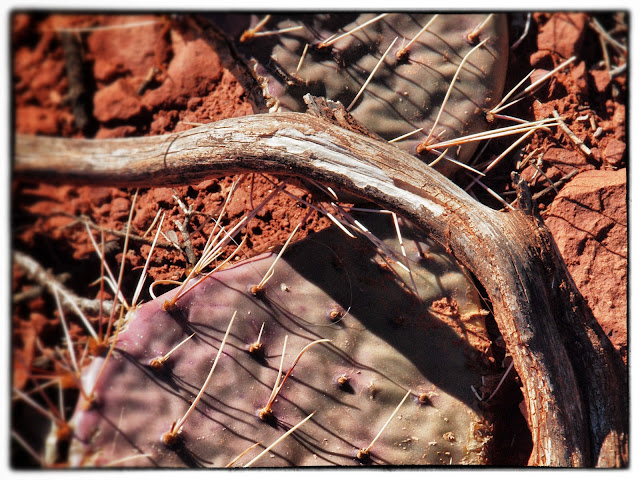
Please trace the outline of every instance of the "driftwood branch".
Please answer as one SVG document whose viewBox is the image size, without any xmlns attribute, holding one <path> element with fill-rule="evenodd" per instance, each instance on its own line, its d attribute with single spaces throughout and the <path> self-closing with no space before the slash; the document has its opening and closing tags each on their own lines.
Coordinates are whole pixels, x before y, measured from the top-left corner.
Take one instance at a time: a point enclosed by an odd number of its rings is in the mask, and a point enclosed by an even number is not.
<svg viewBox="0 0 640 480">
<path fill-rule="evenodd" d="M 626 369 L 572 281 L 547 228 L 534 211 L 526 184 L 515 177 L 519 192 L 520 209 L 499 213 L 477 202 L 452 182 L 392 145 L 340 126 L 316 115 L 297 113 L 278 113 L 228 119 L 177 134 L 163 136 L 95 141 L 23 136 L 16 136 L 14 175 L 33 180 L 135 186 L 180 185 L 196 183 L 209 177 L 252 171 L 309 178 L 351 192 L 401 214 L 422 228 L 424 233 L 444 246 L 477 277 L 491 300 L 495 317 L 521 379 L 534 448 L 529 462 L 533 465 L 568 466 L 619 466 L 627 464 L 628 416 Z"/>
</svg>

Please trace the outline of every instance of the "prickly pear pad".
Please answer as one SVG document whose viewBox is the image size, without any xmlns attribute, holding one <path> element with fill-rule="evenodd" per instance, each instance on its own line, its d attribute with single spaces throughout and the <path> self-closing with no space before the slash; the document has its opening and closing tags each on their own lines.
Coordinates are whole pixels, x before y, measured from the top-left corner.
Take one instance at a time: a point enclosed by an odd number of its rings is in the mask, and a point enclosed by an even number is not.
<svg viewBox="0 0 640 480">
<path fill-rule="evenodd" d="M 356 452 L 369 445 L 409 388 L 412 392 L 372 448 L 364 463 L 394 465 L 484 463 L 491 430 L 484 422 L 470 387 L 480 384 L 479 354 L 465 338 L 486 336 L 479 299 L 473 287 L 451 259 L 428 243 L 406 234 L 404 239 L 412 274 L 395 275 L 391 269 L 402 270 L 396 262 L 385 263 L 368 241 L 347 239 L 342 232 L 328 230 L 288 247 L 262 291 L 256 297 L 249 289 L 259 283 L 277 255 L 266 254 L 214 274 L 179 299 L 175 310 L 164 311 L 161 304 L 174 293 L 170 292 L 138 308 L 119 336 L 117 346 L 96 386 L 97 401 L 88 409 L 78 408 L 72 421 L 76 432 L 71 454 L 74 465 L 168 467 L 223 467 L 255 442 L 261 443 L 234 464 L 241 467 L 313 411 L 313 417 L 255 464 L 259 466 L 361 465 Z M 237 314 L 215 372 L 204 396 L 184 425 L 175 444 L 166 445 L 161 438 L 188 409 L 207 376 L 233 312 Z M 257 414 L 267 402 L 276 381 L 285 334 L 288 338 L 283 375 L 301 350 L 312 341 L 325 338 L 332 341 L 316 344 L 303 354 L 273 405 L 273 421 L 262 421 Z M 457 329 L 434 314 L 429 305 L 444 298 L 458 306 Z M 104 360 L 99 357 L 84 374 L 85 389 L 91 389 Z M 192 338 L 176 350 L 159 370 L 149 366 L 153 359 L 166 353 L 194 332 Z M 400 251 L 395 234 L 374 230 L 394 250 Z M 262 355 L 249 352 L 249 347 L 256 342 L 263 322 Z M 369 227 L 378 220 L 368 217 L 365 223 Z"/>
<path fill-rule="evenodd" d="M 448 91 L 450 95 L 431 139 L 433 143 L 479 132 L 489 128 L 483 111 L 497 105 L 503 90 L 509 53 L 507 25 L 505 15 L 473 14 L 424 14 L 391 13 L 378 20 L 375 13 L 341 14 L 272 15 L 261 31 L 284 32 L 276 35 L 256 36 L 239 43 L 240 52 L 253 61 L 256 74 L 263 83 L 264 96 L 274 109 L 289 111 L 305 111 L 303 96 L 307 93 L 340 102 L 346 107 L 350 106 L 389 46 L 393 45 L 350 112 L 369 129 L 387 140 L 395 139 L 418 129 L 423 130 L 395 143 L 410 154 L 416 154 L 416 147 L 426 139 L 437 118 Z M 244 21 L 245 28 L 254 28 L 263 17 L 254 16 L 250 19 L 237 15 L 218 20 L 237 43 L 241 35 L 237 25 Z M 471 143 L 457 149 L 451 148 L 446 154 L 459 161 L 468 162 L 476 146 Z M 455 170 L 454 164 L 442 160 L 436 167 L 446 174 Z M 463 62 L 466 55 L 481 41 L 487 42 L 476 50 Z M 462 68 L 454 82 L 455 73 L 462 63 Z"/>
</svg>

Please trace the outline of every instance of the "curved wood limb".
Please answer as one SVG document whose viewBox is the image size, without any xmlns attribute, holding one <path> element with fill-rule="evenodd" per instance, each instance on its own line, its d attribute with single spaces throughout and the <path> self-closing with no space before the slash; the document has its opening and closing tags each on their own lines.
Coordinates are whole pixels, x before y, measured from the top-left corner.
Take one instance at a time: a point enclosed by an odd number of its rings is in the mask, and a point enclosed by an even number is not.
<svg viewBox="0 0 640 480">
<path fill-rule="evenodd" d="M 391 144 L 340 126 L 317 115 L 306 113 L 275 113 L 227 119 L 180 133 L 154 137 L 101 140 L 84 140 L 25 136 L 16 136 L 14 174 L 21 179 L 129 186 L 187 185 L 215 176 L 254 171 L 309 178 L 355 194 L 402 215 L 422 228 L 424 233 L 441 244 L 474 274 L 489 296 L 497 323 L 522 381 L 533 445 L 530 465 L 620 467 L 628 463 L 628 401 L 626 368 L 575 286 L 546 226 L 535 212 L 525 183 L 515 177 L 519 192 L 520 210 L 499 213 L 477 202 L 449 180 Z"/>
</svg>

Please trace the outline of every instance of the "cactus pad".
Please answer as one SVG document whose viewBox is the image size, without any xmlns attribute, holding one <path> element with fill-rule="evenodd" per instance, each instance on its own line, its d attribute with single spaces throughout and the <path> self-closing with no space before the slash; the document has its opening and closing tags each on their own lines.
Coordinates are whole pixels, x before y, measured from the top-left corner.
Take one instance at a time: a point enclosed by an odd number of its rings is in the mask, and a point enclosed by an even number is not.
<svg viewBox="0 0 640 480">
<path fill-rule="evenodd" d="M 263 17 L 238 15 L 214 17 L 232 36 L 244 56 L 252 62 L 268 103 L 272 108 L 287 111 L 304 111 L 303 95 L 309 93 L 350 106 L 387 49 L 393 45 L 361 95 L 353 105 L 351 113 L 368 128 L 388 141 L 418 129 L 422 131 L 396 143 L 411 154 L 428 137 L 459 66 L 463 64 L 452 89 L 444 110 L 431 137 L 432 143 L 479 132 L 489 128 L 483 111 L 498 104 L 504 85 L 508 55 L 508 36 L 505 16 L 497 14 L 440 14 L 389 14 L 323 48 L 322 41 L 329 42 L 377 17 L 375 13 L 357 14 L 333 14 L 308 15 L 272 15 L 253 37 L 242 35 L 241 25 L 251 31 Z M 475 149 L 474 143 L 457 149 L 449 149 L 447 156 L 466 163 Z M 445 173 L 453 172 L 454 164 L 441 160 L 436 167 Z M 484 44 L 471 53 L 464 63 L 463 58 L 480 42 L 485 40 Z M 408 47 L 404 56 L 401 51 L 417 36 L 416 41 Z M 259 35 L 279 31 L 283 32 L 276 35 Z M 424 158 L 431 162 L 435 157 L 429 155 Z M 419 33 L 431 21 L 428 28 Z"/>
<path fill-rule="evenodd" d="M 254 443 L 261 443 L 234 464 L 241 467 L 313 411 L 312 418 L 255 463 L 260 467 L 379 464 L 407 465 L 428 464 L 485 464 L 491 433 L 470 387 L 479 385 L 482 366 L 478 338 L 488 343 L 479 296 L 463 271 L 444 253 L 406 229 L 404 238 L 411 275 L 394 261 L 385 260 L 368 241 L 348 238 L 331 228 L 289 246 L 276 265 L 273 275 L 256 296 L 250 288 L 259 283 L 275 259 L 275 253 L 265 254 L 215 273 L 177 300 L 176 308 L 164 311 L 161 304 L 175 293 L 169 292 L 133 311 L 101 376 L 104 358 L 96 358 L 82 377 L 86 391 L 95 385 L 96 401 L 88 408 L 79 405 L 72 420 L 76 432 L 70 454 L 73 465 L 167 467 L 223 467 Z M 234 311 L 235 318 L 212 379 L 203 396 L 183 426 L 175 443 L 167 446 L 161 438 L 188 409 L 207 376 Z M 286 334 L 288 339 L 283 376 L 301 350 L 316 339 L 331 340 L 313 345 L 302 355 L 272 406 L 273 415 L 263 420 L 257 415 L 267 402 L 276 381 Z M 391 218 L 366 217 L 364 223 L 392 248 L 400 252 L 394 231 L 382 226 Z M 409 389 L 411 393 L 364 459 L 356 459 L 359 450 L 368 446 Z M 159 369 L 149 366 L 154 358 L 160 357 L 194 333 Z M 443 315 L 442 301 L 453 310 Z M 264 323 L 259 349 L 255 342 Z"/>
</svg>

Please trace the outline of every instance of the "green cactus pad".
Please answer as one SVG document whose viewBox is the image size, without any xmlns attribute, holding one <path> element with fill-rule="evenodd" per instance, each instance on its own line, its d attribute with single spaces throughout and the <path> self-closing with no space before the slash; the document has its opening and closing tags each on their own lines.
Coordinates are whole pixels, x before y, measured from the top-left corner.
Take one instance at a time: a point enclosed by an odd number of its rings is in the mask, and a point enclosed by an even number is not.
<svg viewBox="0 0 640 480">
<path fill-rule="evenodd" d="M 165 312 L 161 304 L 173 295 L 171 291 L 135 310 L 119 337 L 114 353 L 96 384 L 96 401 L 87 409 L 79 406 L 71 422 L 76 430 L 70 456 L 73 466 L 223 467 L 257 441 L 261 444 L 239 459 L 234 466 L 243 466 L 293 426 L 313 412 L 313 417 L 254 464 L 259 467 L 349 465 L 485 464 L 492 433 L 470 388 L 481 384 L 483 346 L 488 345 L 483 312 L 476 290 L 458 266 L 443 252 L 404 228 L 406 259 L 398 253 L 399 263 L 379 254 L 369 241 L 349 238 L 332 228 L 288 247 L 262 291 L 254 296 L 250 288 L 259 283 L 277 255 L 268 253 L 216 273 L 177 300 L 177 308 Z M 166 445 L 161 438 L 188 409 L 207 376 L 233 313 L 237 313 L 210 384 L 173 445 Z M 285 335 L 288 339 L 283 375 L 303 348 L 316 339 L 331 340 L 311 346 L 300 359 L 273 404 L 273 416 L 265 422 L 257 415 L 267 402 L 276 381 Z M 394 251 L 401 252 L 389 216 L 360 216 L 361 220 Z M 368 446 L 409 389 L 410 395 L 363 460 L 356 459 L 358 451 Z M 105 358 L 97 358 L 83 377 L 86 391 L 92 389 Z M 194 336 L 171 355 L 162 368 L 154 369 L 149 364 L 195 332 Z M 260 350 L 251 350 L 264 322 Z M 410 274 L 399 265 L 409 262 Z"/>
</svg>

